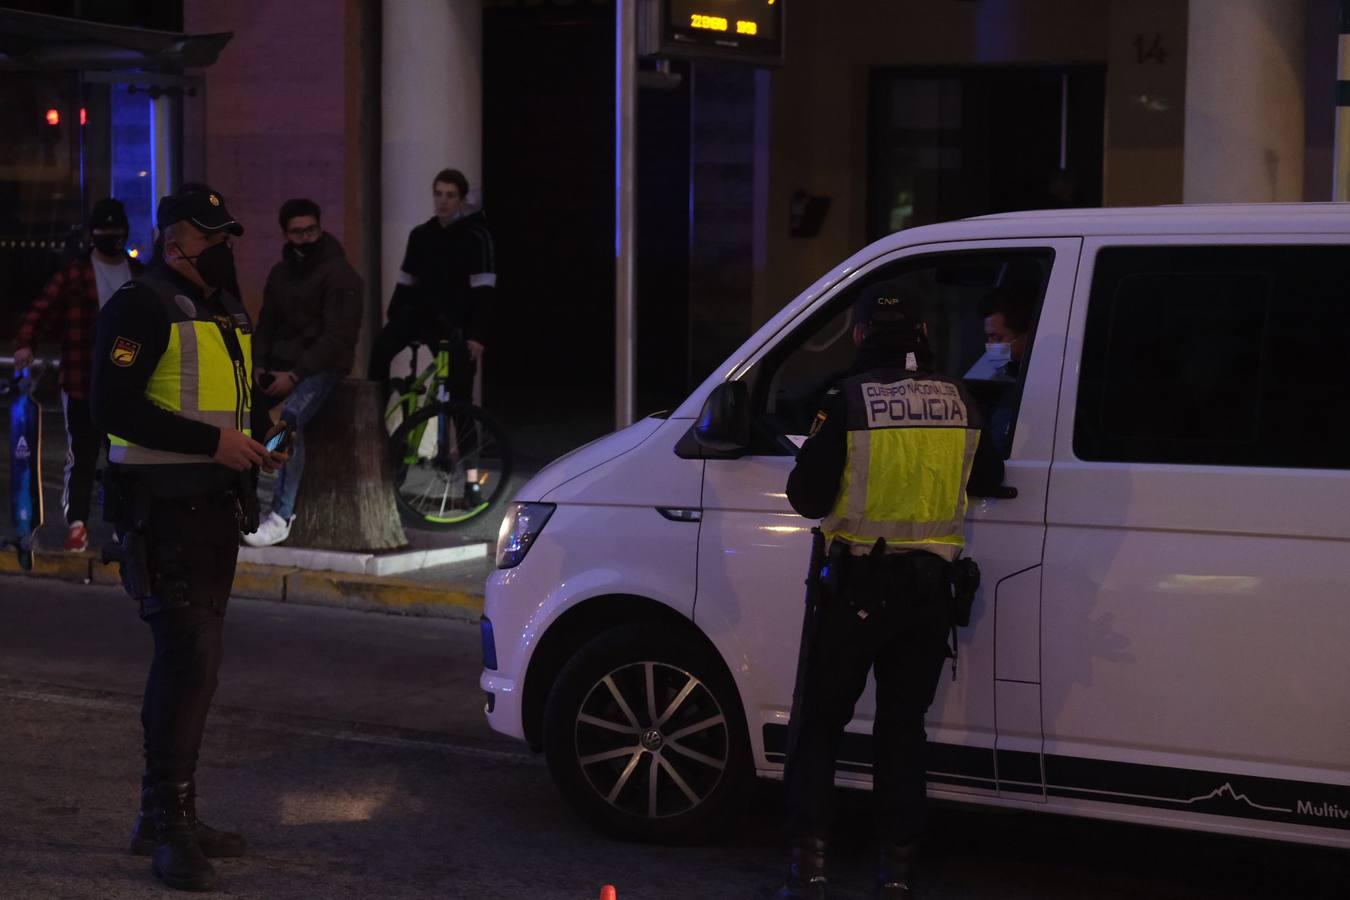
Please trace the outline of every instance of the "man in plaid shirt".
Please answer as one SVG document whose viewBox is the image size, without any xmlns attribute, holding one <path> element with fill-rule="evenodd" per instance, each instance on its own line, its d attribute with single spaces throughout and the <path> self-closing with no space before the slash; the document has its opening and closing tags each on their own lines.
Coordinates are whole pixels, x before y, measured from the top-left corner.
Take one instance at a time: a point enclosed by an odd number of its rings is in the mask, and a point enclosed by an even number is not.
<svg viewBox="0 0 1350 900">
<path fill-rule="evenodd" d="M 53 332 L 59 330 L 62 336 L 60 379 L 68 440 L 62 504 L 68 527 L 65 549 L 77 552 L 87 549 L 87 523 L 96 464 L 102 439 L 94 429 L 89 405 L 94 324 L 100 308 L 125 282 L 141 272 L 141 264 L 127 257 L 125 247 L 130 227 L 123 204 L 112 198 L 103 198 L 94 205 L 89 222 L 92 250 L 66 259 L 50 280 L 23 320 L 16 339 L 15 368 L 20 370 L 31 363 L 36 345 Z"/>
</svg>

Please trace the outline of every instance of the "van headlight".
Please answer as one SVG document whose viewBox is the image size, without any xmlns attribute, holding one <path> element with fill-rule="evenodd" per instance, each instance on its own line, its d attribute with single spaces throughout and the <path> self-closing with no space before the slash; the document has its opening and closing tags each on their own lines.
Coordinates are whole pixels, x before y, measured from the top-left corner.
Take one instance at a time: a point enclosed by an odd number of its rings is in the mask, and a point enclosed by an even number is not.
<svg viewBox="0 0 1350 900">
<path fill-rule="evenodd" d="M 535 503 L 512 503 L 508 508 L 499 530 L 496 552 L 496 565 L 500 570 L 517 566 L 523 559 L 555 509 L 555 504 Z"/>
</svg>

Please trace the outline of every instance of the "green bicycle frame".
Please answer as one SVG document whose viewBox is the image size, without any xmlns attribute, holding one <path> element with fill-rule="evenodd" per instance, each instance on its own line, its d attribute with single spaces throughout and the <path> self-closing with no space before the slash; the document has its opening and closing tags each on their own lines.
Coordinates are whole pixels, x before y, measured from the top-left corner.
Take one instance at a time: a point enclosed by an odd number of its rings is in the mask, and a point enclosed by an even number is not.
<svg viewBox="0 0 1350 900">
<path fill-rule="evenodd" d="M 449 344 L 443 341 L 438 343 L 432 363 L 426 367 L 400 396 L 398 404 L 390 407 L 386 418 L 391 418 L 395 409 L 401 409 L 405 420 L 413 415 L 426 402 L 436 402 L 443 398 L 437 396 L 448 382 L 450 370 L 450 359 Z M 412 448 L 411 452 L 405 451 L 404 462 L 410 465 L 416 462 L 416 448 L 420 447 L 428 422 L 424 422 L 414 429 L 406 446 Z"/>
</svg>

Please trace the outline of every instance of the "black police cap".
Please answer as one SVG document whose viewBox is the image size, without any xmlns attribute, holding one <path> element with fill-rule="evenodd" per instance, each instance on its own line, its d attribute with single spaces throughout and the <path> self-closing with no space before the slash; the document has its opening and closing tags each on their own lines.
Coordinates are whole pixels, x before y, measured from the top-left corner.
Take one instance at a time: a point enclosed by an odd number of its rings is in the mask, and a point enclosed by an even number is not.
<svg viewBox="0 0 1350 900">
<path fill-rule="evenodd" d="M 238 236 L 243 235 L 243 228 L 229 213 L 220 194 L 204 186 L 163 197 L 159 203 L 156 216 L 157 227 L 161 230 L 176 222 L 187 221 L 203 232 L 209 234 L 223 231 Z"/>
<path fill-rule="evenodd" d="M 893 328 L 916 327 L 922 323 L 922 300 L 913 289 L 894 282 L 879 282 L 863 289 L 853 306 L 853 323 Z"/>
</svg>

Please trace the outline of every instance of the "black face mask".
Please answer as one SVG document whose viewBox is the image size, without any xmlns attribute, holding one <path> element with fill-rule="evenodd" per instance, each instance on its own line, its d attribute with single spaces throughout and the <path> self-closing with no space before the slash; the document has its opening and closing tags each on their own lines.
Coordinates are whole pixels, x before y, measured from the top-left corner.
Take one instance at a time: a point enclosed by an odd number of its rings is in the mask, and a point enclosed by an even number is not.
<svg viewBox="0 0 1350 900">
<path fill-rule="evenodd" d="M 297 263 L 303 263 L 312 255 L 318 243 L 296 243 L 288 241 L 284 249 L 284 253 L 287 258 Z"/>
<path fill-rule="evenodd" d="M 237 279 L 234 259 L 231 247 L 226 243 L 218 243 L 207 248 L 195 257 L 181 257 L 193 264 L 202 280 L 210 287 L 215 289 L 232 288 L 236 283 Z"/>
<path fill-rule="evenodd" d="M 117 234 L 92 235 L 92 245 L 101 253 L 107 255 L 121 255 L 125 250 L 126 235 Z"/>
</svg>

